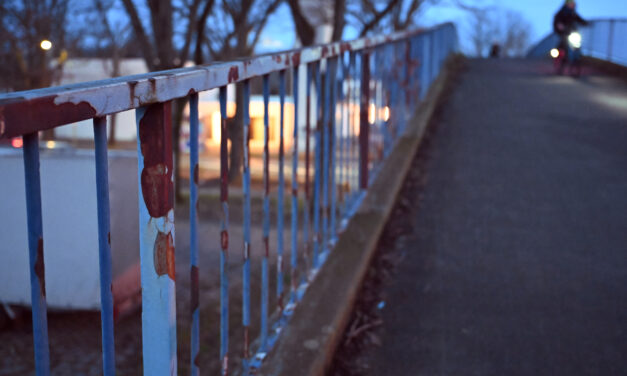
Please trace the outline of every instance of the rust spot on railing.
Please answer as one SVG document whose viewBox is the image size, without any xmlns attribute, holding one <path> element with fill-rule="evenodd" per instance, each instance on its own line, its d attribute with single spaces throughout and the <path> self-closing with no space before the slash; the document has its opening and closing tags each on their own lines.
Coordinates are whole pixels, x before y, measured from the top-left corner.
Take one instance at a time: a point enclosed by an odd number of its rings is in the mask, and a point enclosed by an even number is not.
<svg viewBox="0 0 627 376">
<path fill-rule="evenodd" d="M 191 313 L 193 314 L 199 305 L 199 271 L 198 266 L 192 265 L 190 270 L 191 290 L 191 304 L 190 302 Z"/>
<path fill-rule="evenodd" d="M 324 46 L 321 51 L 321 57 L 324 58 L 328 55 L 329 51 L 328 52 L 328 47 Z"/>
<path fill-rule="evenodd" d="M 138 83 L 138 81 L 128 81 L 127 84 L 129 87 L 129 100 L 132 105 L 134 104 L 135 92 L 135 88 Z"/>
<path fill-rule="evenodd" d="M 147 80 L 149 81 L 151 88 L 151 92 L 152 90 L 153 95 L 156 95 L 156 79 L 153 77 L 152 77 Z"/>
<path fill-rule="evenodd" d="M 40 130 L 53 128 L 56 126 L 66 124 L 66 118 L 70 117 L 91 118 L 95 117 L 97 112 L 91 104 L 85 101 L 77 103 L 67 102 L 57 104 L 55 101 L 58 96 L 54 95 L 27 100 L 21 98 L 0 103 L 0 138 L 11 138 L 35 132 Z M 45 123 L 45 129 L 41 126 Z"/>
<path fill-rule="evenodd" d="M 300 64 L 300 60 L 301 54 L 300 52 L 296 52 L 292 54 L 292 64 L 293 66 L 297 66 Z"/>
<path fill-rule="evenodd" d="M 229 240 L 228 233 L 225 229 L 221 233 L 221 249 L 223 250 L 227 250 L 228 248 L 228 244 Z"/>
<path fill-rule="evenodd" d="M 171 154 L 171 142 L 167 142 L 166 138 L 171 139 L 171 134 L 164 134 L 166 128 L 161 124 L 165 121 L 170 121 L 170 104 L 156 104 L 149 107 L 140 121 L 139 133 L 141 152 L 144 158 L 144 167 L 141 173 L 141 188 L 144 202 L 151 217 L 156 218 L 165 216 L 173 207 L 173 189 L 172 174 L 173 170 Z"/>
<path fill-rule="evenodd" d="M 43 251 L 43 239 L 39 236 L 37 247 L 37 251 L 36 260 L 34 266 L 34 271 L 37 277 L 40 287 L 40 291 L 41 295 L 45 298 L 46 297 L 45 280 L 45 271 Z"/>
<path fill-rule="evenodd" d="M 175 279 L 175 249 L 173 239 L 171 232 L 167 233 L 159 232 L 157 235 L 154 246 L 154 263 L 155 271 L 159 277 L 167 274 L 173 282 Z"/>
<path fill-rule="evenodd" d="M 110 232 L 108 232 L 107 237 L 108 244 L 111 245 L 111 236 Z"/>
<path fill-rule="evenodd" d="M 231 83 L 237 81 L 239 78 L 239 73 L 238 68 L 237 66 L 233 66 L 229 69 L 228 78 L 228 82 Z"/>
</svg>

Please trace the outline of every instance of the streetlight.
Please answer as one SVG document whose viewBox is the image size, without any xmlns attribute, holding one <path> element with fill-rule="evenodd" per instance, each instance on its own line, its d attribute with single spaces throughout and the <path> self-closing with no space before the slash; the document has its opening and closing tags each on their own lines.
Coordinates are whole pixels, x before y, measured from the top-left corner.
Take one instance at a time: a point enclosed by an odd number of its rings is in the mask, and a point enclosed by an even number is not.
<svg viewBox="0 0 627 376">
<path fill-rule="evenodd" d="M 45 39 L 41 41 L 40 46 L 42 49 L 46 51 L 51 49 L 52 47 L 52 42 L 46 39 Z"/>
</svg>

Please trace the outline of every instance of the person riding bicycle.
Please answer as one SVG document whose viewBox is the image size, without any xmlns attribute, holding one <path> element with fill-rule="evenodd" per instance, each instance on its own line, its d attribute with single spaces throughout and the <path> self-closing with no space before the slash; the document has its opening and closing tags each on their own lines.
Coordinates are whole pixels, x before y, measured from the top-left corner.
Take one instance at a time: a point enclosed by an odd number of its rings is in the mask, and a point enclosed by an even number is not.
<svg viewBox="0 0 627 376">
<path fill-rule="evenodd" d="M 554 17 L 553 25 L 554 31 L 559 37 L 560 40 L 557 49 L 568 50 L 568 37 L 571 32 L 575 30 L 577 25 L 588 25 L 588 22 L 579 15 L 576 11 L 576 2 L 573 0 L 566 0 L 565 4 L 561 8 Z"/>
</svg>

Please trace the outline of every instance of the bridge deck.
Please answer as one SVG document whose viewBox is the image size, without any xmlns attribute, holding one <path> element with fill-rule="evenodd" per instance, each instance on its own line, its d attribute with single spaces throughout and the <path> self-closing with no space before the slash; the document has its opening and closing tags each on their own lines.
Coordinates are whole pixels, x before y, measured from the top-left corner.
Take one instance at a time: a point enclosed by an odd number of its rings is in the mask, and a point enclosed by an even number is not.
<svg viewBox="0 0 627 376">
<path fill-rule="evenodd" d="M 546 63 L 518 61 L 473 61 L 450 99 L 434 137 L 423 201 L 413 220 L 415 230 L 407 242 L 404 259 L 391 285 L 386 288 L 386 306 L 383 311 L 382 345 L 369 357 L 373 375 L 574 375 L 623 374 L 627 368 L 627 186 L 627 85 L 603 76 L 588 76 L 579 80 L 552 76 Z"/>
</svg>

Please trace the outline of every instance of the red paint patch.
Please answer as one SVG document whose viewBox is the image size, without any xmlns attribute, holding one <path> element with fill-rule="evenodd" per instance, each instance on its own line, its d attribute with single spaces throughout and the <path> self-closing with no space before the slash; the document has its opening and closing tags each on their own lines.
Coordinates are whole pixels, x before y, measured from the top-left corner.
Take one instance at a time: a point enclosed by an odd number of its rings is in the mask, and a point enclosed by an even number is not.
<svg viewBox="0 0 627 376">
<path fill-rule="evenodd" d="M 352 49 L 349 43 L 343 43 L 340 45 L 340 49 L 341 53 L 348 52 L 346 51 L 351 51 Z"/>
<path fill-rule="evenodd" d="M 127 84 L 129 87 L 129 103 L 132 104 L 134 103 L 135 93 L 135 88 L 138 83 L 138 81 L 128 81 Z"/>
<path fill-rule="evenodd" d="M 174 282 L 175 278 L 175 249 L 173 239 L 171 232 L 166 234 L 159 232 L 155 241 L 153 254 L 155 271 L 159 277 L 167 274 Z"/>
<path fill-rule="evenodd" d="M 194 168 L 193 177 L 194 182 L 197 186 L 198 185 L 199 179 L 199 166 L 197 163 Z"/>
<path fill-rule="evenodd" d="M 239 78 L 238 66 L 232 66 L 229 71 L 228 76 L 228 82 L 231 83 L 238 80 Z"/>
<path fill-rule="evenodd" d="M 144 158 L 144 166 L 141 173 L 141 188 L 144 202 L 151 217 L 156 218 L 166 216 L 173 207 L 173 198 L 174 194 L 172 178 L 173 167 L 172 156 L 171 117 L 171 102 L 149 105 L 144 115 L 140 121 L 139 133 L 141 152 Z"/>
<path fill-rule="evenodd" d="M 192 265 L 190 270 L 191 290 L 191 304 L 190 302 L 191 313 L 193 314 L 199 305 L 199 271 L 198 266 Z"/>
<path fill-rule="evenodd" d="M 225 230 L 221 232 L 221 249 L 223 250 L 227 250 L 228 248 L 228 243 L 229 241 L 228 232 Z"/>
<path fill-rule="evenodd" d="M 82 101 L 77 104 L 69 102 L 59 104 L 55 104 L 56 95 L 28 100 L 22 99 L 13 99 L 0 102 L 0 121 L 4 131 L 0 136 L 7 139 L 39 131 L 53 128 L 57 126 L 79 121 L 93 118 L 97 116 L 97 111 L 87 101 Z"/>
<path fill-rule="evenodd" d="M 277 63 L 281 63 L 282 59 L 280 55 L 274 55 L 273 58 Z"/>
<path fill-rule="evenodd" d="M 37 251 L 36 260 L 34 266 L 34 271 L 37 277 L 39 283 L 41 296 L 45 298 L 46 297 L 45 280 L 45 271 L 43 251 L 43 239 L 39 236 L 37 247 Z"/>
<path fill-rule="evenodd" d="M 292 54 L 292 65 L 297 66 L 300 64 L 300 60 L 301 56 L 300 52 L 296 52 Z"/>
</svg>

